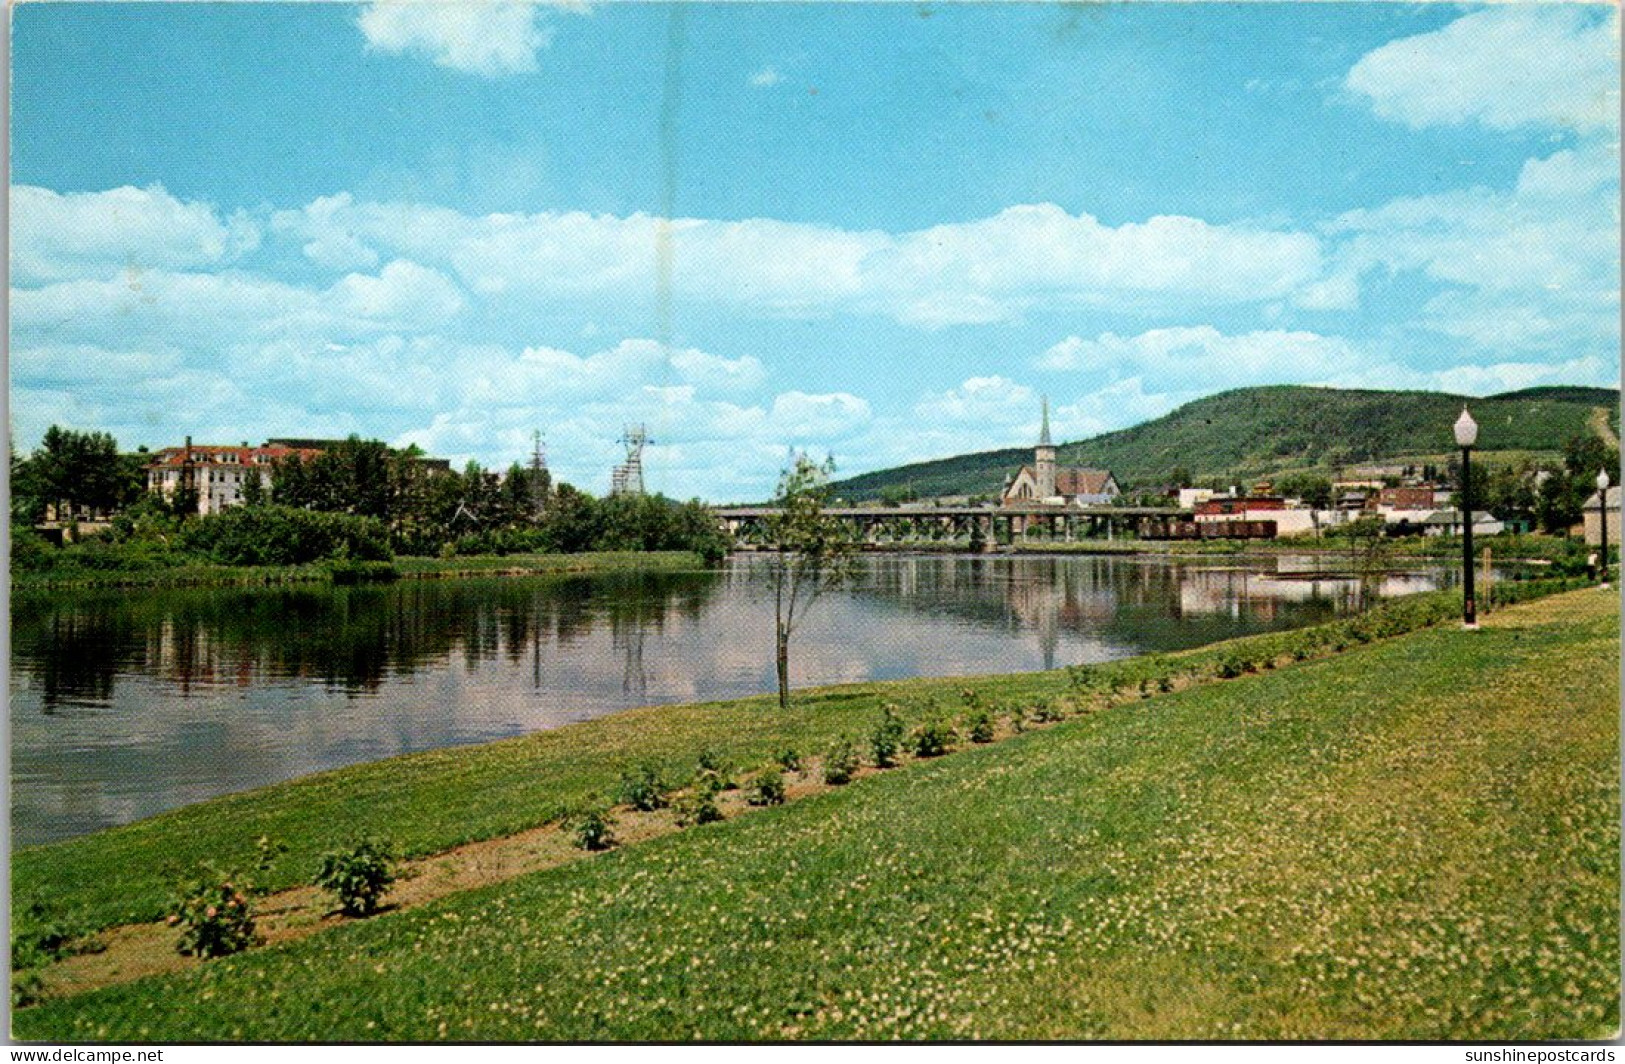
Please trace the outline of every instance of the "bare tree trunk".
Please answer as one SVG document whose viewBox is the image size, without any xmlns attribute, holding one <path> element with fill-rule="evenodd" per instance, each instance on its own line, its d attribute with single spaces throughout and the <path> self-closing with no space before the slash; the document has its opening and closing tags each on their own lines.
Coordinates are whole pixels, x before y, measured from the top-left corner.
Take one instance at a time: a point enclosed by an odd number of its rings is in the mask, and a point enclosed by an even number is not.
<svg viewBox="0 0 1625 1064">
<path fill-rule="evenodd" d="M 776 665 L 778 685 L 779 703 L 781 710 L 789 710 L 789 631 L 781 619 L 776 625 Z"/>
</svg>

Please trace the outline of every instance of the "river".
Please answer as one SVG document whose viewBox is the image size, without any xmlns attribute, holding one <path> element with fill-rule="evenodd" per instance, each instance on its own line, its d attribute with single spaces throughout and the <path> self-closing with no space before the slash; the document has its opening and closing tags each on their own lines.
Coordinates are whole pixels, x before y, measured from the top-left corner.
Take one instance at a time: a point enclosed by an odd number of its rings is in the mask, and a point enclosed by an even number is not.
<svg viewBox="0 0 1625 1064">
<path fill-rule="evenodd" d="M 14 592 L 9 675 L 13 846 L 52 841 L 128 822 L 196 801 L 347 764 L 533 732 L 639 705 L 734 697 L 773 691 L 771 591 L 761 559 L 742 556 L 713 571 L 409 582 L 380 586 Z M 1352 608 L 1360 592 L 1352 580 L 1314 574 L 1315 558 L 1199 559 L 1075 556 L 866 556 L 850 585 L 824 595 L 808 613 L 792 645 L 793 684 L 800 686 L 907 677 L 1031 670 L 1185 648 L 1246 634 L 1311 624 Z M 1422 566 L 1384 577 L 1376 593 L 1394 595 L 1442 587 L 1451 577 L 1444 567 Z"/>
</svg>

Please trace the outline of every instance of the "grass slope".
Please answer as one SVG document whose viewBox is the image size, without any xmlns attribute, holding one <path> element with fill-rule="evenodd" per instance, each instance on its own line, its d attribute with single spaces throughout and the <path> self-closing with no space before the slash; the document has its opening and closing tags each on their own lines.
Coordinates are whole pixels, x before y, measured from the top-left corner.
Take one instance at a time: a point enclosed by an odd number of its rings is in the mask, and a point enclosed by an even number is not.
<svg viewBox="0 0 1625 1064">
<path fill-rule="evenodd" d="M 1569 438 L 1594 431 L 1587 424 L 1597 408 L 1605 408 L 1617 427 L 1619 392 L 1587 388 L 1536 388 L 1480 399 L 1431 392 L 1344 390 L 1289 385 L 1236 389 L 1194 401 L 1158 419 L 1059 448 L 1060 463 L 1110 468 L 1124 484 L 1153 485 L 1165 483 L 1174 467 L 1183 467 L 1198 477 L 1228 476 L 1249 477 L 1281 470 L 1336 466 L 1354 462 L 1446 453 L 1451 450 L 1450 426 L 1466 402 L 1481 425 L 1481 451 L 1559 452 Z M 836 494 L 851 500 L 873 499 L 890 488 L 911 487 L 922 496 L 997 493 L 1006 474 L 1031 461 L 1031 448 L 1010 448 L 942 459 L 864 474 L 837 482 Z"/>
<path fill-rule="evenodd" d="M 1589 590 L 1503 611 L 1478 634 L 1447 626 L 1367 646 L 1330 659 L 1165 696 L 878 776 L 833 793 L 540 873 L 305 940 L 16 1013 L 18 1037 L 61 1040 L 996 1038 L 1583 1038 L 1608 1036 L 1618 1028 L 1618 612 L 1613 596 Z"/>
</svg>

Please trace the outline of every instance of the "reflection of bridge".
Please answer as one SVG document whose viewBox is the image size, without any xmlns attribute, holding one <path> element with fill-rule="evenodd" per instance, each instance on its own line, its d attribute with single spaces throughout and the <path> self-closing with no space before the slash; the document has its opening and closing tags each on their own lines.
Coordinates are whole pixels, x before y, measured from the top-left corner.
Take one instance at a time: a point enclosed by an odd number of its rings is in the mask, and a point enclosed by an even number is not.
<svg viewBox="0 0 1625 1064">
<path fill-rule="evenodd" d="M 1174 508 L 1110 506 L 1069 507 L 1054 505 L 1028 504 L 981 507 L 918 505 L 833 507 L 824 513 L 855 525 L 862 541 L 872 543 L 927 539 L 940 540 L 974 537 L 978 529 L 985 550 L 1017 537 L 1039 536 L 1068 542 L 1079 538 L 1111 538 L 1119 532 L 1132 532 L 1136 537 L 1155 532 L 1185 512 Z M 715 512 L 727 529 L 745 543 L 761 539 L 767 520 L 780 511 L 770 506 L 721 507 Z"/>
</svg>

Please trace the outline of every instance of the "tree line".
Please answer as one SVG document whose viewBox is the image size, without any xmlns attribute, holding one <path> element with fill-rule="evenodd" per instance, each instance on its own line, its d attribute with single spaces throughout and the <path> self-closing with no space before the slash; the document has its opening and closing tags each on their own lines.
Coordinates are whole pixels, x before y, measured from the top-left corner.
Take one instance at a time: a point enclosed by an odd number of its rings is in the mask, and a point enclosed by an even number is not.
<svg viewBox="0 0 1625 1064">
<path fill-rule="evenodd" d="M 52 427 L 29 457 L 12 457 L 12 521 L 21 525 L 37 524 L 51 507 L 59 514 L 115 514 L 110 535 L 115 542 L 174 541 L 185 530 L 187 543 L 206 544 L 209 555 L 269 559 L 290 554 L 270 543 L 303 536 L 313 542 L 346 542 L 363 554 L 441 555 L 612 550 L 693 550 L 713 560 L 726 552 L 729 543 L 709 509 L 698 501 L 678 502 L 659 495 L 627 495 L 599 498 L 515 462 L 503 475 L 470 461 L 461 471 L 434 467 L 417 448 L 399 449 L 353 436 L 309 459 L 289 458 L 245 474 L 242 505 L 219 515 L 197 516 L 197 494 L 178 490 L 167 497 L 146 491 L 145 468 L 152 457 L 144 450 L 121 456 L 113 436 L 103 432 L 79 432 Z M 297 517 L 298 512 L 357 518 L 338 536 L 339 525 Z"/>
</svg>

